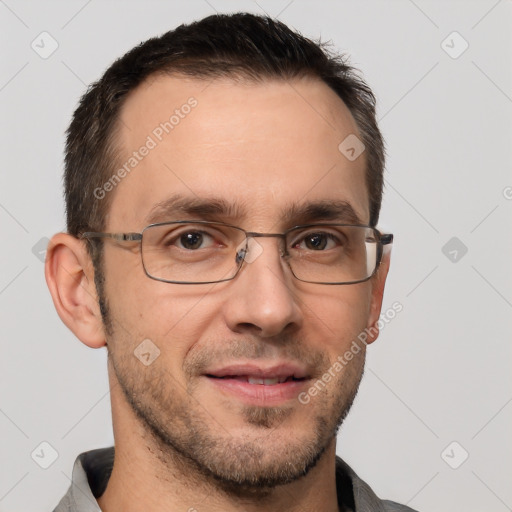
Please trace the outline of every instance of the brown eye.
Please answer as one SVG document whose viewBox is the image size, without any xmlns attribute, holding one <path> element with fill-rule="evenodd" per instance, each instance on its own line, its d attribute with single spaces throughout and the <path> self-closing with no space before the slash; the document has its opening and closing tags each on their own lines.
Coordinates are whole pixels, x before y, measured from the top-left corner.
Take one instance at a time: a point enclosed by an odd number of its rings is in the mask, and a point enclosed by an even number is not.
<svg viewBox="0 0 512 512">
<path fill-rule="evenodd" d="M 181 235 L 179 239 L 180 243 L 183 248 L 192 250 L 200 248 L 203 242 L 204 238 L 202 233 L 196 232 L 190 232 Z"/>
<path fill-rule="evenodd" d="M 343 245 L 342 241 L 338 235 L 337 237 L 334 233 L 324 232 L 310 232 L 300 237 L 296 242 L 292 244 L 293 248 L 319 252 L 332 249 Z"/>
<path fill-rule="evenodd" d="M 326 236 L 322 234 L 313 234 L 307 236 L 304 240 L 307 248 L 313 250 L 324 250 L 327 245 L 328 240 Z"/>
</svg>

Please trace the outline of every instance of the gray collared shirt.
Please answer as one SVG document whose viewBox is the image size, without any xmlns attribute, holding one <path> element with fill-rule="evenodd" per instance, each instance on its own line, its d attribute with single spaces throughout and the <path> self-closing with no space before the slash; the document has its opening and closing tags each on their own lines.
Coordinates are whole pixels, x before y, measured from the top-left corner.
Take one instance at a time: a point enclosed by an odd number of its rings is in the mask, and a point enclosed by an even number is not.
<svg viewBox="0 0 512 512">
<path fill-rule="evenodd" d="M 114 447 L 85 452 L 78 456 L 74 465 L 72 477 L 72 483 L 66 494 L 54 510 L 54 512 L 102 512 L 95 498 L 101 496 L 105 490 L 112 470 L 114 458 Z M 367 484 L 357 476 L 355 472 L 341 459 L 337 456 L 336 465 L 336 482 L 339 508 L 343 511 L 352 512 L 415 512 L 408 507 L 390 501 L 380 500 Z"/>
</svg>

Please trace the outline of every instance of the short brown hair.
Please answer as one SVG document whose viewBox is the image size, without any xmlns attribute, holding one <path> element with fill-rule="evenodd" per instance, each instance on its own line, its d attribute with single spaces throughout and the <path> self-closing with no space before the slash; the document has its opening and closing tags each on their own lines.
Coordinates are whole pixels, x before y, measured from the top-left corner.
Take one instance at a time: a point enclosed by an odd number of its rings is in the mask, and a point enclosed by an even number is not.
<svg viewBox="0 0 512 512">
<path fill-rule="evenodd" d="M 213 15 L 196 22 L 181 26 L 159 37 L 150 39 L 136 47 L 112 64 L 100 79 L 90 87 L 81 99 L 68 129 L 65 159 L 65 195 L 68 233 L 78 236 L 85 231 L 100 231 L 104 229 L 112 194 L 99 200 L 93 192 L 105 183 L 114 171 L 117 161 L 116 131 L 120 111 L 128 94 L 151 75 L 158 73 L 175 73 L 198 78 L 241 77 L 259 81 L 269 78 L 288 79 L 307 76 L 319 78 L 335 91 L 351 112 L 357 124 L 366 152 L 366 177 L 370 206 L 370 225 L 375 226 L 378 220 L 382 198 L 384 159 L 384 143 L 375 118 L 375 97 L 368 86 L 342 55 L 332 55 L 324 44 L 311 41 L 277 20 L 246 13 Z"/>
</svg>

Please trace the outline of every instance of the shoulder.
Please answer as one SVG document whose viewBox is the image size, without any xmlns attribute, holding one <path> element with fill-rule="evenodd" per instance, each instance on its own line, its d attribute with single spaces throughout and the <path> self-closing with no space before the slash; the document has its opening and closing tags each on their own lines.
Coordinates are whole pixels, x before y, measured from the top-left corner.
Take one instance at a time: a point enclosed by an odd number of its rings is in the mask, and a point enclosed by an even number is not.
<svg viewBox="0 0 512 512">
<path fill-rule="evenodd" d="M 338 496 L 348 503 L 351 508 L 356 512 L 417 512 L 406 505 L 399 504 L 388 500 L 383 500 L 379 498 L 366 482 L 361 479 L 341 458 L 336 457 L 336 480 Z"/>
<path fill-rule="evenodd" d="M 405 505 L 400 504 L 392 501 L 384 500 L 382 503 L 386 512 L 416 512 L 416 511 Z"/>
<path fill-rule="evenodd" d="M 66 494 L 61 500 L 53 512 L 101 512 L 96 500 L 104 491 L 108 482 L 112 469 L 114 457 L 114 447 L 99 449 L 86 452 L 79 455 L 74 463 L 72 475 L 72 482 Z"/>
</svg>

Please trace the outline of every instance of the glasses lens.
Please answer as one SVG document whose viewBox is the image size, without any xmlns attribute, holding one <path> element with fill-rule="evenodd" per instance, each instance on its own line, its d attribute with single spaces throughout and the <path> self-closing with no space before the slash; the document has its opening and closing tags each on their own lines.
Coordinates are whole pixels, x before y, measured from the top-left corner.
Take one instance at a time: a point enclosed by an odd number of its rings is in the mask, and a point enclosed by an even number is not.
<svg viewBox="0 0 512 512">
<path fill-rule="evenodd" d="M 149 276 L 159 280 L 181 283 L 205 283 L 216 282 L 231 279 L 237 273 L 239 265 L 235 257 L 236 247 L 245 240 L 244 230 L 219 224 L 199 223 L 173 223 L 149 226 L 144 230 L 142 240 L 142 257 L 145 270 Z"/>
<path fill-rule="evenodd" d="M 290 256 L 289 263 L 294 275 L 301 280 L 311 282 L 335 284 L 336 283 L 351 283 L 368 279 L 375 271 L 378 255 L 378 243 L 377 232 L 372 228 L 356 226 L 317 225 L 304 228 L 298 228 L 289 232 L 287 242 L 288 252 Z"/>
<path fill-rule="evenodd" d="M 238 271 L 244 259 L 250 263 L 251 252 L 243 230 L 222 224 L 203 222 L 176 222 L 149 226 L 143 231 L 142 244 L 142 257 L 145 270 L 150 277 L 159 280 L 178 283 L 212 283 L 232 279 Z M 293 273 L 299 280 L 316 283 L 337 284 L 348 284 L 368 279 L 375 272 L 378 256 L 378 232 L 369 227 L 332 225 L 325 224 L 291 229 L 286 236 L 288 262 Z"/>
</svg>

